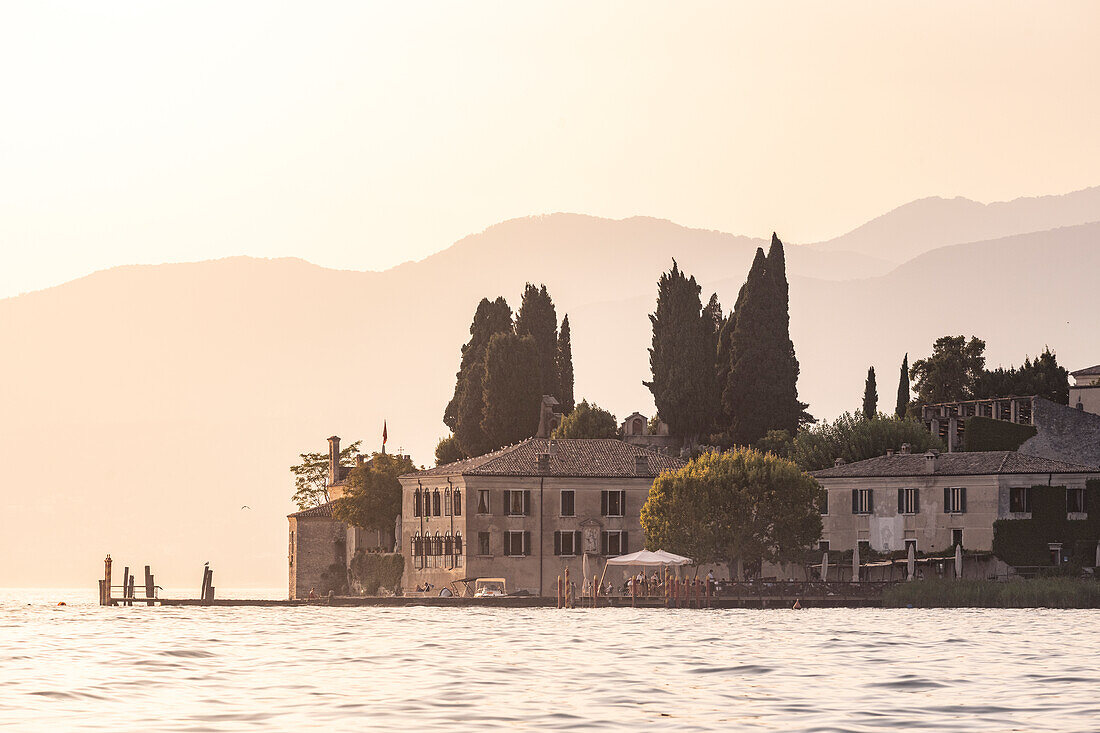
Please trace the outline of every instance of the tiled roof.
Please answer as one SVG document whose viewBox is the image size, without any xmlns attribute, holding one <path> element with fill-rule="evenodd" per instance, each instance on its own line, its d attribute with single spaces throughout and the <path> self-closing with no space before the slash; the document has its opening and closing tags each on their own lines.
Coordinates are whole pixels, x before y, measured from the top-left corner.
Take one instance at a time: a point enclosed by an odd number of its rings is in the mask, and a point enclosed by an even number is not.
<svg viewBox="0 0 1100 733">
<path fill-rule="evenodd" d="M 336 501 L 329 501 L 320 505 L 288 515 L 288 517 L 301 518 L 331 518 L 333 515 L 333 507 Z"/>
<path fill-rule="evenodd" d="M 1072 372 L 1071 375 L 1075 377 L 1082 376 L 1096 376 L 1100 375 L 1100 365 L 1095 365 L 1095 366 Z"/>
<path fill-rule="evenodd" d="M 989 451 L 985 452 L 960 452 L 939 454 L 933 475 L 946 476 L 969 475 L 1070 473 L 1087 473 L 1100 474 L 1100 469 L 1009 451 Z M 927 475 L 925 454 L 896 454 L 892 456 L 882 456 L 812 472 L 815 478 L 881 477 L 901 477 Z"/>
<path fill-rule="evenodd" d="M 532 438 L 488 454 L 413 473 L 407 475 L 420 477 L 443 475 L 511 476 L 626 477 L 642 476 L 652 478 L 667 470 L 675 470 L 687 465 L 683 460 L 615 439 L 558 439 Z M 549 470 L 541 474 L 537 466 L 537 456 L 543 453 L 550 453 Z M 636 472 L 636 456 L 645 456 L 647 469 L 642 475 Z"/>
</svg>

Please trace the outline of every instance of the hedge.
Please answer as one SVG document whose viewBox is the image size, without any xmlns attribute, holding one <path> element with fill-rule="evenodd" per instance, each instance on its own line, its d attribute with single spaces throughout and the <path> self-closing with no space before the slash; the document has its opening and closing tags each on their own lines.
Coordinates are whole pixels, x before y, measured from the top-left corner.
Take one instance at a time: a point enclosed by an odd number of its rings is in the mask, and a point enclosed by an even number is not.
<svg viewBox="0 0 1100 733">
<path fill-rule="evenodd" d="M 405 558 L 402 554 L 388 553 L 366 552 L 361 548 L 356 551 L 351 563 L 351 576 L 353 581 L 357 581 L 361 587 L 363 592 L 369 595 L 376 595 L 382 587 L 392 591 L 399 586 L 403 575 Z"/>
<path fill-rule="evenodd" d="M 983 417 L 975 416 L 966 419 L 964 423 L 964 450 L 968 452 L 979 451 L 1015 451 L 1026 441 L 1037 434 L 1037 427 Z"/>
<path fill-rule="evenodd" d="M 1086 567 L 1095 565 L 1096 544 L 1100 539 L 1100 480 L 1089 480 L 1086 485 L 1086 498 L 1087 520 L 1067 520 L 1066 486 L 1033 485 L 1030 490 L 1031 519 L 1002 519 L 994 522 L 993 553 L 1011 566 L 1042 566 L 1051 564 L 1049 543 L 1061 543 L 1063 557 L 1068 558 L 1070 563 Z"/>
</svg>

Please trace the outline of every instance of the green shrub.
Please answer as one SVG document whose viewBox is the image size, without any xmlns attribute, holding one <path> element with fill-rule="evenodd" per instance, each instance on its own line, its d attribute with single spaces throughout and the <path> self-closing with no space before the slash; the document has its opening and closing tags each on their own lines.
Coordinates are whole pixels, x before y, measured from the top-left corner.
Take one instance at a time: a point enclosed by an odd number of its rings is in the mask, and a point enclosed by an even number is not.
<svg viewBox="0 0 1100 733">
<path fill-rule="evenodd" d="M 1050 577 L 1027 580 L 1008 581 L 930 579 L 894 584 L 883 592 L 883 605 L 887 607 L 927 607 L 1050 608 L 1100 608 L 1100 583 L 1095 580 L 1063 577 Z"/>
<path fill-rule="evenodd" d="M 983 417 L 975 416 L 966 419 L 964 423 L 964 450 L 969 452 L 978 451 L 1015 451 L 1026 441 L 1037 434 L 1037 427 Z"/>
<path fill-rule="evenodd" d="M 1089 567 L 1095 564 L 1095 549 L 1100 537 L 1100 480 L 1091 480 L 1086 483 L 1086 507 L 1089 511 L 1086 520 L 1067 520 L 1066 490 L 1064 486 L 1037 485 L 1030 488 L 1031 519 L 1002 519 L 994 522 L 993 553 L 1011 566 L 1050 566 L 1049 543 L 1061 543 L 1063 557 L 1068 558 L 1070 564 Z"/>
<path fill-rule="evenodd" d="M 366 552 L 361 548 L 356 551 L 351 563 L 351 576 L 353 580 L 358 582 L 365 594 L 372 595 L 378 594 L 380 588 L 394 589 L 400 584 L 404 569 L 404 555 L 395 553 L 386 553 Z"/>
</svg>

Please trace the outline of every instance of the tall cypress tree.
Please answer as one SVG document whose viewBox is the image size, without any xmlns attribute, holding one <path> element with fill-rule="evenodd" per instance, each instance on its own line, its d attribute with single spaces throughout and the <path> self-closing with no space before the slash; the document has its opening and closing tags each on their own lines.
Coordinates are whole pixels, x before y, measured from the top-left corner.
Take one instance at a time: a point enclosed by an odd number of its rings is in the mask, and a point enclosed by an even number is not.
<svg viewBox="0 0 1100 733">
<path fill-rule="evenodd" d="M 502 296 L 493 301 L 482 299 L 477 308 L 470 329 L 471 339 L 463 346 L 459 370 L 456 375 L 455 392 L 444 413 L 444 422 L 454 433 L 460 447 L 467 455 L 477 455 L 487 450 L 487 441 L 481 427 L 484 409 L 483 394 L 483 384 L 486 352 L 492 336 L 497 333 L 512 333 L 512 311 Z"/>
<path fill-rule="evenodd" d="M 515 330 L 519 336 L 532 336 L 538 357 L 538 371 L 542 394 L 558 396 L 560 401 L 560 384 L 557 365 L 558 340 L 556 310 L 544 284 L 541 289 L 530 283 L 527 283 L 516 319 Z"/>
<path fill-rule="evenodd" d="M 906 352 L 901 366 L 895 414 L 898 419 L 905 418 L 910 400 L 910 390 L 908 357 Z"/>
<path fill-rule="evenodd" d="M 558 396 L 561 412 L 565 415 L 571 414 L 575 406 L 574 389 L 574 375 L 571 351 L 571 334 L 568 315 L 567 313 L 562 320 L 557 343 L 557 366 L 559 378 L 560 390 Z"/>
<path fill-rule="evenodd" d="M 490 450 L 531 437 L 537 432 L 540 417 L 539 410 L 542 394 L 538 371 L 539 354 L 533 337 L 500 332 L 491 338 L 487 352 L 484 374 L 484 416 L 481 423 Z"/>
<path fill-rule="evenodd" d="M 865 419 L 873 419 L 877 414 L 877 405 L 878 399 L 876 379 L 874 368 L 872 365 L 868 370 L 863 399 L 862 413 Z"/>
<path fill-rule="evenodd" d="M 653 333 L 650 354 L 652 381 L 642 382 L 651 390 L 658 413 L 674 435 L 681 437 L 686 445 L 694 444 L 700 435 L 709 431 L 713 425 L 717 391 L 715 368 L 716 337 L 713 317 L 704 310 L 700 298 L 701 289 L 693 277 L 685 276 L 674 260 L 672 269 L 662 275 L 658 283 L 658 295 L 655 313 L 650 315 Z"/>
<path fill-rule="evenodd" d="M 809 406 L 798 400 L 797 384 L 800 368 L 790 336 L 789 299 L 789 287 L 785 270 L 785 258 L 783 244 L 774 232 L 767 259 L 767 272 L 771 287 L 772 346 L 778 366 L 776 376 L 776 403 L 774 409 L 774 422 L 769 429 L 786 430 L 793 435 L 804 420 L 810 418 L 805 409 Z"/>
</svg>

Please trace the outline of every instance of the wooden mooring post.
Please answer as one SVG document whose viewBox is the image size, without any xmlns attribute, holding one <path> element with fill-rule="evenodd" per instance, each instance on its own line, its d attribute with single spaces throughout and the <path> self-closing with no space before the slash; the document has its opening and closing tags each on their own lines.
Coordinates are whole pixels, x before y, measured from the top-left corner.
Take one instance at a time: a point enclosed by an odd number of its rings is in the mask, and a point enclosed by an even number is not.
<svg viewBox="0 0 1100 733">
<path fill-rule="evenodd" d="M 212 603 L 214 599 L 215 588 L 212 584 L 212 577 L 213 573 L 208 564 L 204 566 L 203 580 L 200 595 L 200 599 L 204 605 L 208 605 Z"/>
<path fill-rule="evenodd" d="M 154 605 L 155 590 L 154 579 L 150 565 L 145 565 L 145 587 L 147 603 L 148 607 Z"/>
</svg>

